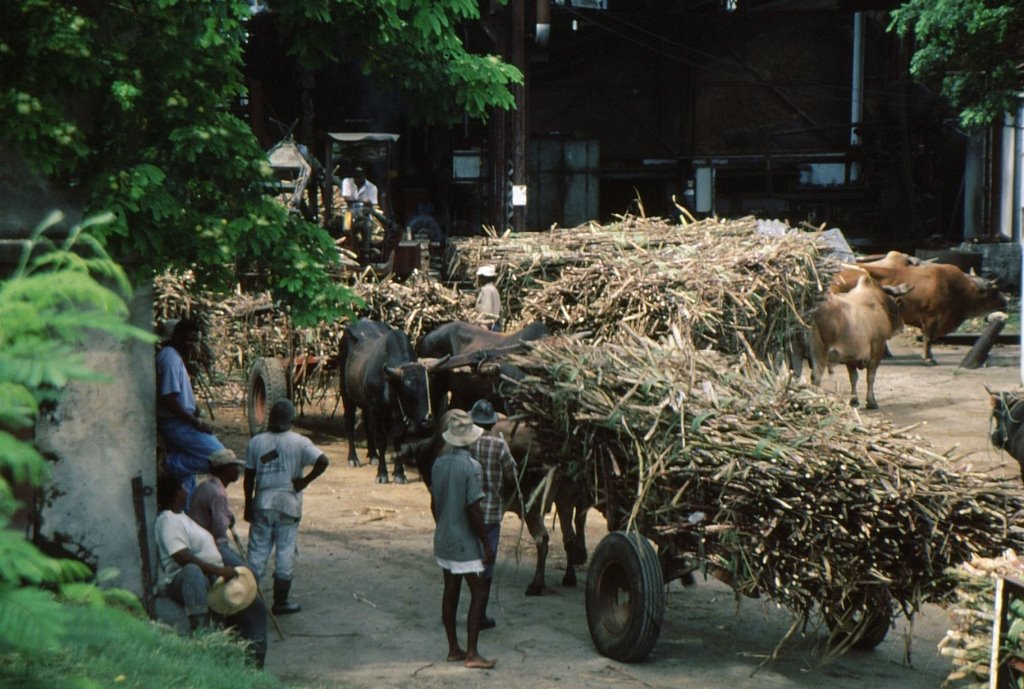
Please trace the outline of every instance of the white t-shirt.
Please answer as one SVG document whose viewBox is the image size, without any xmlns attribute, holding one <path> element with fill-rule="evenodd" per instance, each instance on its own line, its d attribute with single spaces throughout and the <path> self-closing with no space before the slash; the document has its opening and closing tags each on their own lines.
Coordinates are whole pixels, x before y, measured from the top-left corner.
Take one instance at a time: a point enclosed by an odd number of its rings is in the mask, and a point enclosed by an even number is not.
<svg viewBox="0 0 1024 689">
<path fill-rule="evenodd" d="M 354 179 L 350 177 L 342 179 L 341 192 L 343 199 L 353 199 L 376 206 L 378 203 L 378 191 L 376 185 L 365 179 L 362 186 L 357 188 Z"/>
<path fill-rule="evenodd" d="M 223 560 L 212 535 L 184 513 L 176 513 L 170 510 L 162 510 L 155 521 L 155 533 L 161 570 L 159 588 L 164 589 L 182 568 L 172 555 L 186 548 L 199 559 L 217 566 L 223 566 Z"/>
<path fill-rule="evenodd" d="M 254 484 L 255 491 L 254 508 L 261 510 L 277 510 L 294 518 L 301 518 L 302 496 L 294 490 L 292 480 L 301 477 L 303 468 L 314 465 L 323 452 L 304 436 L 292 430 L 281 433 L 263 432 L 251 438 L 246 448 L 245 468 L 256 472 Z"/>
</svg>

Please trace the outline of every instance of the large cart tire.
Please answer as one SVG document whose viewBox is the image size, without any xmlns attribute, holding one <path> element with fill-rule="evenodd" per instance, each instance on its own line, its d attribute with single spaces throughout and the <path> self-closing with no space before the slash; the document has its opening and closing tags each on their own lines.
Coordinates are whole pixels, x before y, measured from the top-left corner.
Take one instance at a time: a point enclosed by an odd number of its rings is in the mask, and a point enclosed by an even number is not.
<svg viewBox="0 0 1024 689">
<path fill-rule="evenodd" d="M 267 430 L 270 410 L 275 402 L 288 397 L 288 389 L 285 363 L 281 359 L 260 357 L 255 360 L 250 373 L 246 397 L 246 410 L 250 434 L 254 435 Z"/>
<path fill-rule="evenodd" d="M 592 640 L 598 652 L 607 657 L 623 662 L 637 662 L 645 659 L 653 648 L 659 635 L 665 609 L 665 592 L 661 567 L 655 550 L 645 538 L 636 533 L 616 531 L 604 537 L 592 555 L 588 571 L 585 600 L 588 625 Z"/>
<path fill-rule="evenodd" d="M 834 647 L 847 645 L 854 650 L 867 651 L 874 649 L 885 639 L 893 621 L 892 597 L 886 586 L 875 586 L 856 593 L 834 605 L 829 606 L 824 613 L 825 621 L 831 633 L 830 641 Z"/>
</svg>

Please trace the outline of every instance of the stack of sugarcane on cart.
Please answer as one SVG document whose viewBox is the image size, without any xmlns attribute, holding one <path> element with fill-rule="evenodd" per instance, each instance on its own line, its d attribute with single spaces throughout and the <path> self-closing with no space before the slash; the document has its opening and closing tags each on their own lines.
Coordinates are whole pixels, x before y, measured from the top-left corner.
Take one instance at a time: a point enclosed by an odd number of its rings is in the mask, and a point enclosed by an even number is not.
<svg viewBox="0 0 1024 689">
<path fill-rule="evenodd" d="M 829 629 L 830 654 L 880 644 L 896 615 L 911 616 L 926 602 L 949 603 L 960 580 L 955 567 L 976 557 L 992 557 L 1024 540 L 1021 493 L 1016 483 L 956 467 L 950 458 L 930 450 L 924 440 L 882 421 L 864 418 L 841 401 L 794 380 L 776 365 L 838 266 L 810 234 L 796 231 L 783 237 L 761 236 L 756 220 L 708 221 L 683 227 L 636 219 L 604 227 L 591 226 L 515 238 L 461 240 L 449 257 L 450 271 L 486 262 L 500 265 L 499 288 L 522 320 L 541 319 L 558 332 L 589 331 L 587 341 L 552 338 L 510 358 L 526 375 L 502 387 L 519 417 L 539 430 L 546 457 L 591 494 L 612 531 L 592 553 L 585 600 L 591 636 L 599 652 L 624 662 L 644 659 L 655 644 L 662 622 L 666 581 L 698 571 L 726 581 L 738 594 L 766 597 L 793 612 L 794 621 L 786 637 L 821 621 Z"/>
</svg>

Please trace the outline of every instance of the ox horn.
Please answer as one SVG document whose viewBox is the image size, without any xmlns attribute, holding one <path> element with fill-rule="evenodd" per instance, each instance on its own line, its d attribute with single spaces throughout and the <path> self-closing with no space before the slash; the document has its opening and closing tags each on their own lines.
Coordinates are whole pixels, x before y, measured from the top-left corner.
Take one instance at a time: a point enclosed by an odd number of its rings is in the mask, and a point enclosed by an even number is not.
<svg viewBox="0 0 1024 689">
<path fill-rule="evenodd" d="M 393 381 L 400 380 L 401 376 L 401 369 L 397 367 L 393 367 L 385 366 L 383 369 L 385 375 L 388 379 Z"/>
<path fill-rule="evenodd" d="M 995 288 L 995 283 L 989 279 L 978 276 L 974 274 L 972 268 L 972 272 L 969 276 L 971 280 L 979 290 L 989 290 Z"/>
<path fill-rule="evenodd" d="M 421 359 L 428 372 L 432 372 L 436 370 L 451 358 L 451 354 L 447 354 L 441 357 L 433 359 Z"/>
</svg>

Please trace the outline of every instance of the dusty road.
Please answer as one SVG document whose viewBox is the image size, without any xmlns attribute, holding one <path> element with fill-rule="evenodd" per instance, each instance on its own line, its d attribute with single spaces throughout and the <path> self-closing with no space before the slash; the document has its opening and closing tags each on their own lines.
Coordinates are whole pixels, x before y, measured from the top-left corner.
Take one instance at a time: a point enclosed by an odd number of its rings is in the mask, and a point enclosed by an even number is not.
<svg viewBox="0 0 1024 689">
<path fill-rule="evenodd" d="M 657 645 L 647 662 L 628 666 L 599 656 L 591 645 L 586 623 L 582 583 L 587 568 L 580 567 L 581 586 L 571 589 L 559 586 L 565 555 L 557 538 L 553 538 L 546 590 L 542 598 L 522 595 L 533 571 L 534 548 L 514 515 L 505 518 L 491 611 L 499 626 L 481 635 L 481 653 L 499 660 L 495 671 L 475 671 L 445 662 L 446 643 L 440 621 L 441 574 L 431 557 L 432 526 L 427 491 L 412 469 L 408 486 L 374 484 L 374 467 L 349 468 L 339 423 L 324 416 L 308 418 L 302 429 L 333 459 L 330 470 L 307 490 L 294 597 L 305 610 L 280 620 L 288 638 L 271 642 L 267 669 L 292 684 L 363 688 L 458 687 L 583 689 L 592 687 L 713 688 L 762 687 L 937 688 L 950 669 L 935 647 L 947 628 L 946 613 L 929 605 L 910 627 L 902 619 L 876 651 L 850 654 L 824 667 L 816 667 L 816 654 L 825 637 L 821 630 L 808 629 L 787 645 L 778 659 L 762 664 L 788 629 L 790 617 L 769 602 L 747 599 L 737 602 L 728 588 L 712 579 L 687 588 L 671 584 L 666 619 Z M 895 342 L 896 359 L 883 364 L 878 376 L 877 397 L 883 414 L 899 425 L 921 424 L 916 430 L 941 452 L 956 446 L 956 456 L 976 466 L 1015 474 L 1016 464 L 988 446 L 988 398 L 983 385 L 1004 390 L 1020 385 L 1017 347 L 997 347 L 989 369 L 957 372 L 965 348 L 938 347 L 939 367 L 924 367 L 917 358 L 916 345 L 908 338 Z M 243 451 L 246 438 L 241 408 L 221 407 L 216 420 L 222 436 L 235 451 Z M 606 531 L 600 515 L 592 511 L 587 534 L 591 549 Z M 848 390 L 844 371 L 840 379 L 825 379 L 826 388 Z M 239 514 L 241 487 L 233 484 L 229 492 Z M 459 615 L 464 619 L 468 590 Z M 911 663 L 904 662 L 909 640 Z"/>
</svg>

